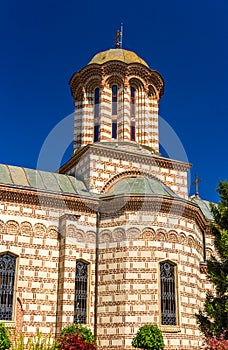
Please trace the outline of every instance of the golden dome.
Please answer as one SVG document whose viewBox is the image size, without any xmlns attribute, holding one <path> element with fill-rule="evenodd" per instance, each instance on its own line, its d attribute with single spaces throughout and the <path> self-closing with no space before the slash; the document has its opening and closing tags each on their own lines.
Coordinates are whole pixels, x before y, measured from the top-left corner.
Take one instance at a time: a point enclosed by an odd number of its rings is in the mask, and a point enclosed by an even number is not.
<svg viewBox="0 0 228 350">
<path fill-rule="evenodd" d="M 115 60 L 123 62 L 127 64 L 135 63 L 139 63 L 144 65 L 149 68 L 148 64 L 134 52 L 127 50 L 116 48 L 114 49 L 110 49 L 96 54 L 89 63 L 90 64 L 102 64 L 109 61 Z"/>
</svg>

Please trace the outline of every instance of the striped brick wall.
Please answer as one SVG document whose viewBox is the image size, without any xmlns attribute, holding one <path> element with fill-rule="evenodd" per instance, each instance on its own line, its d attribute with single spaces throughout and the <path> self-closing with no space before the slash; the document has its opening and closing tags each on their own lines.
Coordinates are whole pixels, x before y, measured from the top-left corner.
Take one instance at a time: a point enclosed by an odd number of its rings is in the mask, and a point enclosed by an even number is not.
<svg viewBox="0 0 228 350">
<path fill-rule="evenodd" d="M 89 180 L 89 187 L 91 191 L 99 193 L 103 191 L 107 184 L 112 182 L 112 179 L 116 181 L 118 177 L 124 177 L 130 172 L 143 176 L 153 176 L 160 180 L 173 190 L 173 192 L 187 199 L 188 197 L 188 173 L 189 165 L 184 163 L 178 168 L 178 162 L 171 160 L 172 166 L 165 162 L 161 162 L 161 158 L 153 156 L 149 151 L 138 150 L 129 146 L 128 148 L 124 148 L 113 143 L 113 150 L 103 147 L 102 148 L 94 146 L 89 150 L 83 154 L 77 164 L 68 171 L 69 174 L 79 174 L 83 176 L 86 181 Z"/>
<path fill-rule="evenodd" d="M 112 222 L 103 220 L 99 232 L 99 295 L 98 304 L 99 344 L 104 349 L 131 348 L 131 342 L 139 327 L 147 323 L 155 323 L 161 327 L 167 349 L 198 349 L 201 344 L 201 338 L 194 315 L 202 305 L 203 299 L 201 292 L 201 279 L 200 264 L 203 260 L 202 237 L 202 232 L 192 220 L 181 219 L 171 215 L 167 216 L 161 214 L 153 216 L 151 212 L 149 217 L 146 212 L 135 213 L 127 212 L 121 218 L 121 225 L 118 226 L 118 218 L 114 216 Z M 176 278 L 178 324 L 174 326 L 161 326 L 160 302 L 159 263 L 167 259 L 176 264 Z M 124 220 L 127 225 L 122 225 Z"/>
</svg>

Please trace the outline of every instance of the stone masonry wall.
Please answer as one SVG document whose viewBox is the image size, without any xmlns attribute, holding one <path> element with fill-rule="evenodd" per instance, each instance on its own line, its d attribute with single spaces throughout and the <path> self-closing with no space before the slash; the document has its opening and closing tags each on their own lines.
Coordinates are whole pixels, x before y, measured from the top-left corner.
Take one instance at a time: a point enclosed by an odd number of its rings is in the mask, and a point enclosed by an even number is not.
<svg viewBox="0 0 228 350">
<path fill-rule="evenodd" d="M 94 269 L 95 249 L 94 245 L 95 239 L 96 216 L 83 212 L 69 210 L 71 219 L 59 219 L 65 215 L 65 210 L 54 208 L 16 203 L 1 202 L 0 211 L 0 253 L 8 252 L 16 255 L 17 259 L 15 282 L 13 317 L 12 321 L 5 322 L 10 328 L 16 327 L 17 331 L 22 330 L 25 337 L 32 336 L 38 327 L 44 333 L 52 332 L 53 336 L 60 331 L 61 327 L 73 322 L 74 310 L 75 276 L 76 260 L 82 258 L 91 264 L 90 275 L 90 295 L 94 295 Z M 88 326 L 93 326 L 94 307 L 92 298 L 88 315 Z M 59 221 L 62 225 L 60 228 Z"/>
</svg>

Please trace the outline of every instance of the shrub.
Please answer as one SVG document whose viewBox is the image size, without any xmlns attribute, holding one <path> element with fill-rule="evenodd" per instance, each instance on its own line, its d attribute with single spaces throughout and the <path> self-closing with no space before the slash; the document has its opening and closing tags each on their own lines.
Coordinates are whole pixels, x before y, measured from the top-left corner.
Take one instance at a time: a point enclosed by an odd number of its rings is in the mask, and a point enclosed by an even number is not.
<svg viewBox="0 0 228 350">
<path fill-rule="evenodd" d="M 80 338 L 86 342 L 91 344 L 96 345 L 96 342 L 94 336 L 89 328 L 79 324 L 73 324 L 63 328 L 60 335 L 60 342 L 63 336 L 65 337 L 67 334 L 70 335 L 76 334 L 80 336 Z"/>
<path fill-rule="evenodd" d="M 10 337 L 9 334 L 8 330 L 5 325 L 4 323 L 0 323 L 0 349 L 5 350 L 5 349 L 9 349 L 11 345 Z"/>
<path fill-rule="evenodd" d="M 163 350 L 164 348 L 164 343 L 162 333 L 160 329 L 155 325 L 151 324 L 149 324 L 141 327 L 137 332 L 132 342 L 132 346 L 138 348 L 146 349 L 151 350 Z"/>
<path fill-rule="evenodd" d="M 62 350 L 96 350 L 96 346 L 93 344 L 86 342 L 80 334 L 75 334 L 77 333 L 71 334 L 70 334 L 66 332 L 61 336 L 60 341 L 58 347 Z"/>
<path fill-rule="evenodd" d="M 222 333 L 218 339 L 215 335 L 210 338 L 209 337 L 206 341 L 207 345 L 206 344 L 205 350 L 228 350 L 228 341 L 226 338 L 225 340 L 226 331 Z"/>
</svg>

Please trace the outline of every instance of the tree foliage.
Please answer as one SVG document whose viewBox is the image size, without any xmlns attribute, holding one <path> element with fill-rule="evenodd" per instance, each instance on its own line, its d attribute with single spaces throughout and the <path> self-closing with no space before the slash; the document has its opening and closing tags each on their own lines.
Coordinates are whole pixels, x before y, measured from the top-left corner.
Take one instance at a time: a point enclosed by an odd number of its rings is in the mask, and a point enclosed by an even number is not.
<svg viewBox="0 0 228 350">
<path fill-rule="evenodd" d="M 211 210 L 215 221 L 211 225 L 211 231 L 214 237 L 214 245 L 217 253 L 217 257 L 213 256 L 207 261 L 207 274 L 208 278 L 214 285 L 215 289 L 215 293 L 208 292 L 206 295 L 206 299 L 204 305 L 204 309 L 199 312 L 196 316 L 200 329 L 207 339 L 214 337 L 219 339 L 222 334 L 225 334 L 225 338 L 228 339 L 228 315 L 228 182 L 221 181 L 218 186 L 217 190 L 220 196 L 220 200 L 218 205 L 211 204 Z"/>
<path fill-rule="evenodd" d="M 6 327 L 4 323 L 0 323 L 0 349 L 2 350 L 9 349 L 11 345 L 11 343 L 9 333 L 7 328 Z"/>
<path fill-rule="evenodd" d="M 146 349 L 151 350 L 160 350 L 164 349 L 164 343 L 162 334 L 161 330 L 156 326 L 158 325 L 149 324 L 141 327 L 137 332 L 132 342 L 132 346 L 138 348 Z"/>
</svg>

